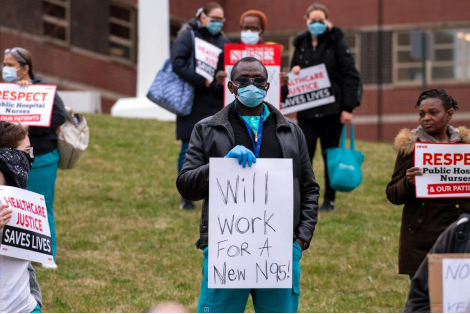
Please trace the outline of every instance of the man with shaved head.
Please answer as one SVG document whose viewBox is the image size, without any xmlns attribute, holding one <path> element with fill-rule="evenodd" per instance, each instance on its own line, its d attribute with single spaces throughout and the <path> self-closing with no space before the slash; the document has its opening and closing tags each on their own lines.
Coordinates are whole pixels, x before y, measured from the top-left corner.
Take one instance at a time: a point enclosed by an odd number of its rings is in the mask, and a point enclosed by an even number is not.
<svg viewBox="0 0 470 314">
<path fill-rule="evenodd" d="M 298 126 L 286 118 L 272 105 L 264 101 L 269 86 L 267 70 L 261 62 L 254 58 L 248 57 L 242 59 L 234 65 L 228 87 L 231 93 L 235 95 L 235 101 L 216 114 L 197 123 L 192 133 L 186 159 L 177 180 L 178 190 L 184 198 L 195 201 L 203 200 L 200 228 L 200 237 L 196 244 L 203 251 L 204 263 L 200 297 L 198 305 L 198 312 L 243 312 L 251 292 L 256 312 L 297 312 L 300 293 L 300 262 L 302 251 L 308 249 L 317 221 L 319 187 L 315 180 L 308 153 L 304 135 Z M 291 289 L 209 289 L 207 279 L 208 259 L 209 159 L 213 157 L 237 158 L 241 167 L 252 166 L 258 158 L 283 158 L 292 159 L 293 166 L 294 200 L 293 252 L 285 252 L 293 255 L 293 283 Z"/>
</svg>

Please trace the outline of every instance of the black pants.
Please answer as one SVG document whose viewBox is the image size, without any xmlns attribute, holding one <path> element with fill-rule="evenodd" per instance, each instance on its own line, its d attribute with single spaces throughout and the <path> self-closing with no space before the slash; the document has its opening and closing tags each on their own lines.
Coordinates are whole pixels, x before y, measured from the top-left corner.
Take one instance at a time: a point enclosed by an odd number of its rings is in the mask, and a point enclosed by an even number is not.
<svg viewBox="0 0 470 314">
<path fill-rule="evenodd" d="M 335 201 L 336 191 L 331 188 L 329 182 L 329 177 L 326 164 L 326 159 L 324 153 L 325 150 L 329 148 L 338 147 L 341 135 L 343 125 L 340 121 L 340 115 L 334 115 L 320 118 L 303 120 L 298 120 L 298 125 L 302 130 L 306 138 L 309 155 L 312 163 L 315 154 L 318 137 L 320 140 L 325 169 L 325 198 L 331 201 Z"/>
</svg>

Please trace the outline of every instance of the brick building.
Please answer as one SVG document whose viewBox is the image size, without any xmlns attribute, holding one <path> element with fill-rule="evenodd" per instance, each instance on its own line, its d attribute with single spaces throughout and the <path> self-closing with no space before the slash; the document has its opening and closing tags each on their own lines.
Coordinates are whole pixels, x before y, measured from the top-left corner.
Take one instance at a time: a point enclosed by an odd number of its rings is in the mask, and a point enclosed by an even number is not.
<svg viewBox="0 0 470 314">
<path fill-rule="evenodd" d="M 410 31 L 419 28 L 428 34 L 430 41 L 430 59 L 426 63 L 426 75 L 429 88 L 445 88 L 460 104 L 461 110 L 454 117 L 454 125 L 464 125 L 470 123 L 470 102 L 463 96 L 470 93 L 470 0 L 321 0 L 329 9 L 332 23 L 343 29 L 364 83 L 364 95 L 361 107 L 355 111 L 358 137 L 369 140 L 383 139 L 390 142 L 401 127 L 413 127 L 417 125 L 417 113 L 414 106 L 421 89 L 422 63 L 410 58 Z M 0 0 L 0 49 L 23 46 L 32 52 L 36 72 L 50 82 L 56 84 L 63 90 L 91 90 L 101 92 L 103 111 L 107 113 L 118 98 L 136 96 L 137 18 L 138 0 Z M 218 0 L 224 8 L 227 21 L 224 28 L 226 35 L 234 41 L 239 41 L 238 19 L 241 13 L 248 9 L 262 10 L 268 17 L 268 29 L 264 36 L 264 41 L 274 41 L 283 45 L 283 64 L 286 71 L 293 51 L 292 40 L 299 31 L 306 29 L 304 14 L 312 0 Z M 205 0 L 170 0 L 170 33 L 173 40 L 181 24 L 193 16 Z M 377 126 L 380 119 L 382 126 Z"/>
</svg>

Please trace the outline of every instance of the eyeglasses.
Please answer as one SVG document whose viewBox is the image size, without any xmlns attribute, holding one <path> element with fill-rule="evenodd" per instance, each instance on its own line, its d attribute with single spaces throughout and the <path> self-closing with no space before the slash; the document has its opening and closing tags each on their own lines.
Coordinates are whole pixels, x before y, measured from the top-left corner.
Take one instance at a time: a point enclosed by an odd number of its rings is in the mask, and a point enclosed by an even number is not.
<svg viewBox="0 0 470 314">
<path fill-rule="evenodd" d="M 24 152 L 28 154 L 31 158 L 34 158 L 33 147 L 28 147 L 24 149 Z"/>
<path fill-rule="evenodd" d="M 238 88 L 243 87 L 241 88 L 246 87 L 252 84 L 257 87 L 261 88 L 265 88 L 267 84 L 267 79 L 260 77 L 252 78 L 242 77 L 233 81 L 238 83 L 238 87 L 235 83 L 234 85 Z"/>
<path fill-rule="evenodd" d="M 203 15 L 211 21 L 216 22 L 221 22 L 223 23 L 227 20 L 224 18 L 216 17 L 212 16 L 208 16 L 204 13 L 202 13 Z"/>
<path fill-rule="evenodd" d="M 26 58 L 24 56 L 20 51 L 19 49 L 15 48 L 9 49 L 9 48 L 4 51 L 5 56 L 6 55 L 8 54 L 17 53 L 23 60 L 23 62 L 21 63 L 28 64 L 28 62 Z"/>
<path fill-rule="evenodd" d="M 257 32 L 261 32 L 262 30 L 262 28 L 261 27 L 251 26 L 242 26 L 240 27 L 242 31 L 248 31 Z"/>
</svg>

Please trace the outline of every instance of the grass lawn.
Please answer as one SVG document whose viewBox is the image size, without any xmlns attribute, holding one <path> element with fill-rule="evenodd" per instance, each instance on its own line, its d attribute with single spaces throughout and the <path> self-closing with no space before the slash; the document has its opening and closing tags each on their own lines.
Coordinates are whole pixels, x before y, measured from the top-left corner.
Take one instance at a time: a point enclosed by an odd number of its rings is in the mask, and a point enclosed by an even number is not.
<svg viewBox="0 0 470 314">
<path fill-rule="evenodd" d="M 165 301 L 174 301 L 182 304 L 191 311 L 196 311 L 201 279 L 202 253 L 194 247 L 199 231 L 200 201 L 195 211 L 185 212 L 179 210 L 179 196 L 175 186 L 177 157 L 180 143 L 174 139 L 175 124 L 150 120 L 120 119 L 102 115 L 87 115 L 91 129 L 91 143 L 89 149 L 73 171 L 60 171 L 56 189 L 55 214 L 58 238 L 57 272 L 36 267 L 39 282 L 42 290 L 45 312 L 142 312 L 153 304 Z M 304 253 L 302 261 L 300 312 L 403 312 L 409 286 L 409 278 L 397 275 L 397 254 L 401 209 L 388 203 L 384 191 L 393 170 L 395 155 L 390 144 L 358 142 L 357 146 L 365 155 L 363 185 L 351 194 L 339 193 L 336 212 L 321 214 L 310 249 Z M 314 168 L 317 179 L 323 186 L 323 167 L 317 155 Z M 250 301 L 246 311 L 253 311 Z"/>
</svg>

